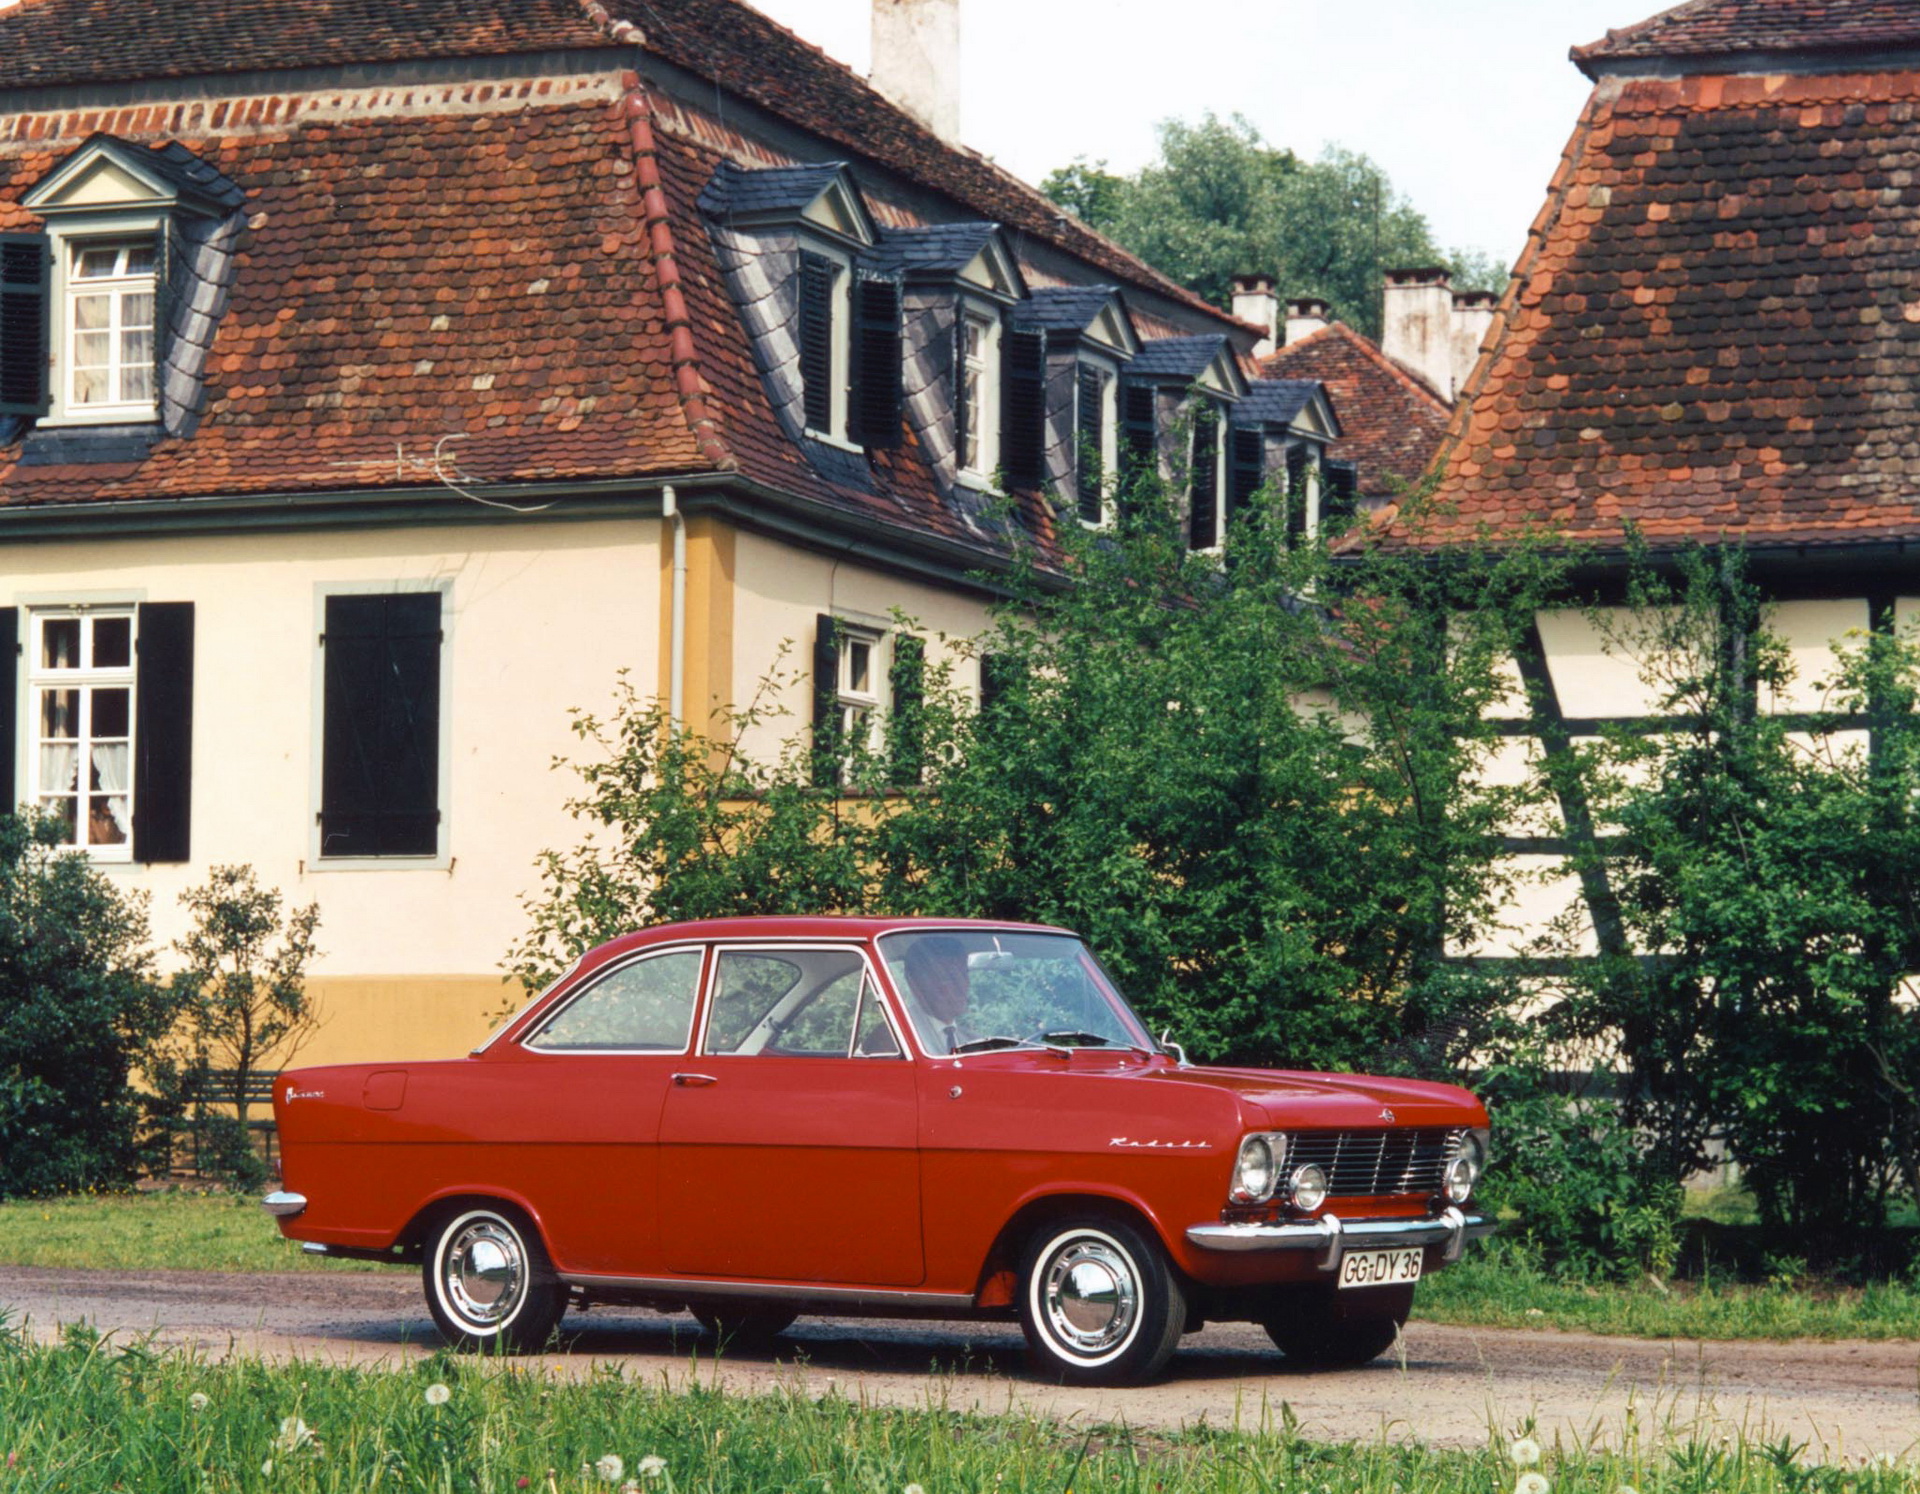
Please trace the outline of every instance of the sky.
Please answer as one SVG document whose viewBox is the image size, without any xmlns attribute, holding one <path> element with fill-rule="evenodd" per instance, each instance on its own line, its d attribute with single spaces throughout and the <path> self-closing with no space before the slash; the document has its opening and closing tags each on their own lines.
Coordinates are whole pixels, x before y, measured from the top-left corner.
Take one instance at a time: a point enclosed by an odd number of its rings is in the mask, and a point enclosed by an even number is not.
<svg viewBox="0 0 1920 1494">
<path fill-rule="evenodd" d="M 1127 174 L 1153 158 L 1159 121 L 1243 114 L 1269 142 L 1312 158 L 1333 142 L 1371 156 L 1429 221 L 1442 248 L 1479 248 L 1509 265 L 1519 252 L 1590 86 L 1567 58 L 1568 49 L 1666 8 L 1659 0 L 1344 0 L 962 0 L 962 134 L 965 141 L 1032 183 L 1081 155 Z M 868 70 L 870 0 L 753 0 L 763 11 L 863 74 Z"/>
</svg>

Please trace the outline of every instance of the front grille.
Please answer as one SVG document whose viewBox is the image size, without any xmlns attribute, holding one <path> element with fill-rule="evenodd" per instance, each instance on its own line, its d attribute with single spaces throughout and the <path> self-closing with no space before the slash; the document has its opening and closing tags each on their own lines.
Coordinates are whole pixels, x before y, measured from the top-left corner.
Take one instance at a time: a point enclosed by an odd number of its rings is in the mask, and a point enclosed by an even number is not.
<svg viewBox="0 0 1920 1494">
<path fill-rule="evenodd" d="M 1328 1176 L 1330 1197 L 1412 1195 L 1433 1195 L 1440 1191 L 1446 1165 L 1466 1131 L 1444 1127 L 1293 1133 L 1285 1164 L 1286 1172 L 1310 1163 L 1319 1165 Z"/>
</svg>

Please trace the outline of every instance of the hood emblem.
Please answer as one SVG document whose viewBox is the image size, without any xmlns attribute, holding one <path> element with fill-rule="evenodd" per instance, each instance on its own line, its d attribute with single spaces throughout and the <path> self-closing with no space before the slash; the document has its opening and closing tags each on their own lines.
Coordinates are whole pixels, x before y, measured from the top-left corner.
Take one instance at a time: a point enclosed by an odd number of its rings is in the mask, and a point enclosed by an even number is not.
<svg viewBox="0 0 1920 1494">
<path fill-rule="evenodd" d="M 1383 1123 L 1390 1125 L 1395 1122 L 1395 1113 L 1389 1108 L 1383 1107 L 1380 1112 L 1380 1118 Z"/>
<path fill-rule="evenodd" d="M 1117 1137 L 1110 1140 L 1109 1147 L 1131 1149 L 1172 1150 L 1186 1150 L 1211 1149 L 1212 1142 L 1204 1140 L 1188 1140 L 1178 1141 L 1156 1140 L 1136 1140 L 1123 1137 Z"/>
</svg>

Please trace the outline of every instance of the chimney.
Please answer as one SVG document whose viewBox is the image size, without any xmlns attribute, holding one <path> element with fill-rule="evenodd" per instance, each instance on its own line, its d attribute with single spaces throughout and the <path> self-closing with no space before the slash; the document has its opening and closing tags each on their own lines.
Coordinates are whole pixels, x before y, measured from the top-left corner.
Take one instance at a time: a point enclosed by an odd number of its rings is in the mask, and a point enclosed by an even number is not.
<svg viewBox="0 0 1920 1494">
<path fill-rule="evenodd" d="M 959 0 L 872 0 L 871 23 L 872 57 L 870 84 L 946 141 L 958 143 L 960 133 L 959 79 L 960 45 Z"/>
<path fill-rule="evenodd" d="M 1456 394 L 1463 387 L 1478 360 L 1481 345 L 1493 320 L 1496 298 L 1490 291 L 1456 292 L 1453 299 L 1453 328 L 1454 387 Z"/>
<path fill-rule="evenodd" d="M 1238 319 L 1263 328 L 1266 334 L 1253 350 L 1254 358 L 1263 358 L 1275 351 L 1278 328 L 1279 306 L 1272 277 L 1262 274 L 1235 277 L 1233 281 L 1232 313 Z"/>
<path fill-rule="evenodd" d="M 1386 271 L 1381 350 L 1428 382 L 1449 403 L 1455 390 L 1455 334 L 1450 273 L 1442 267 Z"/>
<path fill-rule="evenodd" d="M 1285 345 L 1289 346 L 1327 327 L 1331 319 L 1330 307 L 1326 301 L 1316 298 L 1297 298 L 1286 303 Z"/>
</svg>

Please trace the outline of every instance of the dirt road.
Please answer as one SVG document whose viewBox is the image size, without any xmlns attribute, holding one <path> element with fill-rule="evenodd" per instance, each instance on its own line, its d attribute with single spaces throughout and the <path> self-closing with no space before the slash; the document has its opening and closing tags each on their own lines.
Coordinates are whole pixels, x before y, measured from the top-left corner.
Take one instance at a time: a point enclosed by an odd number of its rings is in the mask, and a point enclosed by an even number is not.
<svg viewBox="0 0 1920 1494">
<path fill-rule="evenodd" d="M 996 1411 L 1019 1406 L 1064 1419 L 1168 1427 L 1200 1422 L 1256 1428 L 1289 1406 L 1306 1434 L 1329 1439 L 1420 1438 L 1440 1445 L 1477 1445 L 1534 1417 L 1543 1439 L 1619 1441 L 1634 1424 L 1643 1436 L 1789 1435 L 1819 1461 L 1884 1454 L 1920 1456 L 1920 1345 L 1913 1343 L 1666 1343 L 1572 1334 L 1409 1325 L 1402 1354 L 1344 1374 L 1288 1372 L 1257 1329 L 1217 1326 L 1186 1340 L 1165 1383 L 1137 1390 L 1095 1393 L 1044 1385 L 1026 1376 L 1017 1328 L 997 1325 L 802 1319 L 771 1352 L 720 1356 L 687 1318 L 599 1309 L 567 1319 L 568 1348 L 545 1359 L 562 1374 L 581 1374 L 606 1361 L 649 1383 L 716 1380 L 742 1392 L 794 1385 L 816 1395 L 832 1388 L 876 1403 Z M 124 1337 L 146 1335 L 214 1357 L 255 1354 L 377 1366 L 422 1354 L 437 1341 L 413 1276 L 78 1272 L 0 1266 L 0 1308 L 44 1338 L 79 1319 Z"/>
</svg>

